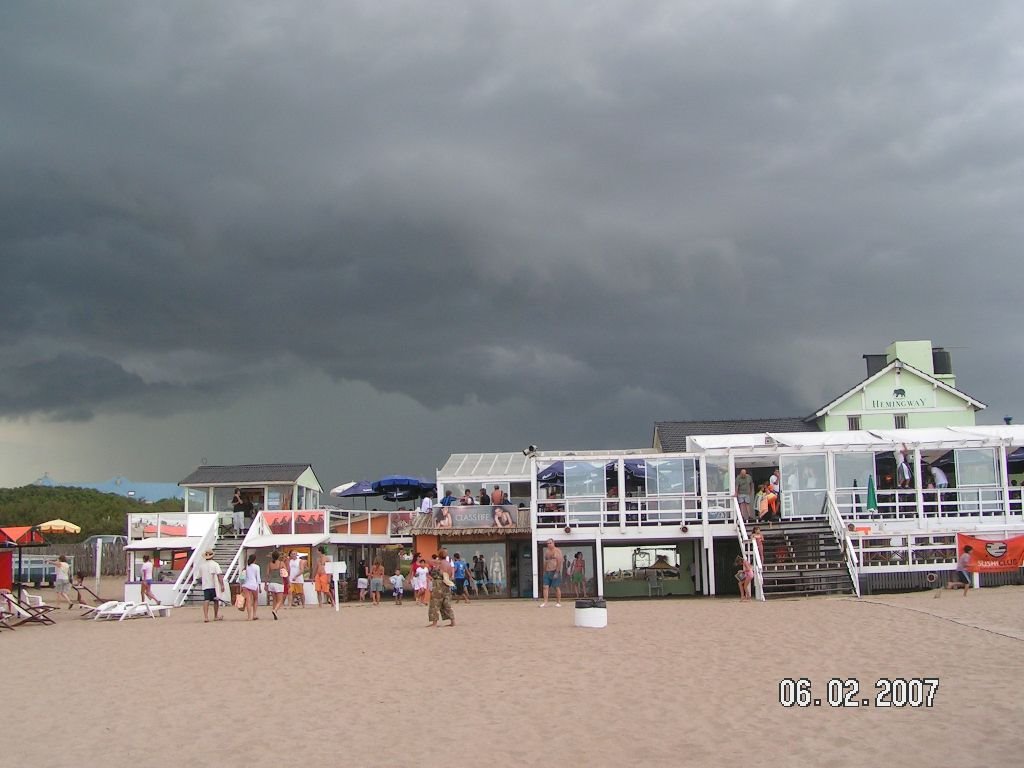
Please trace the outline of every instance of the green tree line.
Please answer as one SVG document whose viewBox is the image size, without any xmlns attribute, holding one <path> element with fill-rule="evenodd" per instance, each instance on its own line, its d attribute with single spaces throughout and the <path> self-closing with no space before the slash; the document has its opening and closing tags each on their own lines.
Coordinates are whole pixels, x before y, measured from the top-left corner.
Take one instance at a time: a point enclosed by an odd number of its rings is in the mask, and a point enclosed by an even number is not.
<svg viewBox="0 0 1024 768">
<path fill-rule="evenodd" d="M 125 534 L 127 527 L 127 514 L 133 512 L 182 512 L 185 506 L 182 499 L 167 499 L 150 504 L 115 494 L 103 493 L 95 490 L 66 487 L 26 486 L 18 488 L 0 488 L 0 526 L 32 525 L 58 518 L 74 523 L 82 528 L 81 535 L 61 537 L 61 541 L 74 542 L 96 534 Z"/>
</svg>

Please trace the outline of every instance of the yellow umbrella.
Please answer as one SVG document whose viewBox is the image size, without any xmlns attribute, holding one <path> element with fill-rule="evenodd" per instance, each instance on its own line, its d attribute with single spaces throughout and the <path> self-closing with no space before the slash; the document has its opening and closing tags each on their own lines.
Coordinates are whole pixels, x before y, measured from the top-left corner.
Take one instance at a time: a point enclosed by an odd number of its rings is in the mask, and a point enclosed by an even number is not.
<svg viewBox="0 0 1024 768">
<path fill-rule="evenodd" d="M 80 526 L 62 519 L 56 519 L 36 525 L 35 529 L 44 534 L 58 534 L 62 533 L 71 534 L 77 534 L 81 532 Z"/>
</svg>

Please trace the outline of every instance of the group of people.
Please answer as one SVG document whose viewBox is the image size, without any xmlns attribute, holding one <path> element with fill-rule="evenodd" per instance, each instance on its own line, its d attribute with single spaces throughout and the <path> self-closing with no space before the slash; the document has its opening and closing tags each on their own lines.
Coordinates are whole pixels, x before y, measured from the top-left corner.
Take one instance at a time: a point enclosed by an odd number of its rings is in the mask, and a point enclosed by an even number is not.
<svg viewBox="0 0 1024 768">
<path fill-rule="evenodd" d="M 760 522 L 771 522 L 781 520 L 781 509 L 779 501 L 781 489 L 779 468 L 774 468 L 768 481 L 758 485 L 755 493 L 755 484 L 753 479 L 745 468 L 740 470 L 735 481 L 735 495 L 742 515 L 745 521 L 755 519 Z"/>
<path fill-rule="evenodd" d="M 270 554 L 265 573 L 261 568 L 256 553 L 248 555 L 245 568 L 241 576 L 241 592 L 236 607 L 244 611 L 247 620 L 258 620 L 257 611 L 260 592 L 266 592 L 273 620 L 278 620 L 280 610 L 294 606 L 305 607 L 305 582 L 309 568 L 306 561 L 294 549 L 286 555 L 275 549 Z M 199 568 L 204 596 L 203 610 L 205 622 L 209 620 L 209 610 L 212 605 L 215 621 L 223 619 L 219 613 L 222 596 L 226 591 L 222 569 L 215 559 L 213 550 L 207 550 L 204 554 L 204 560 Z M 332 591 L 330 576 L 327 571 L 330 556 L 322 555 L 318 560 L 313 578 L 318 605 L 335 605 L 336 598 Z"/>
<path fill-rule="evenodd" d="M 435 528 L 453 528 L 453 521 L 449 507 L 456 506 L 472 506 L 477 505 L 493 507 L 492 520 L 494 527 L 503 528 L 510 528 L 516 526 L 512 513 L 509 508 L 510 498 L 507 492 L 502 489 L 500 485 L 495 485 L 490 494 L 483 486 L 476 497 L 468 487 L 461 497 L 456 497 L 449 488 L 435 511 L 431 495 L 425 496 L 421 503 L 420 514 L 433 514 Z"/>
</svg>

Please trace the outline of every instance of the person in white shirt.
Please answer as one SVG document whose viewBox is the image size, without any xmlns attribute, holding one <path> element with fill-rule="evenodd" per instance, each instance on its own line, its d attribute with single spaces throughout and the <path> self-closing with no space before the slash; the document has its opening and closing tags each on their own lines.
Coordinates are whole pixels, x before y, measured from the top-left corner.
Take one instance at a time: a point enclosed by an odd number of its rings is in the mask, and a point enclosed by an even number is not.
<svg viewBox="0 0 1024 768">
<path fill-rule="evenodd" d="M 209 623 L 209 606 L 213 604 L 214 621 L 221 621 L 223 617 L 219 616 L 219 607 L 218 592 L 223 592 L 225 588 L 221 567 L 214 559 L 214 550 L 208 550 L 203 554 L 204 559 L 199 567 L 204 598 L 203 608 L 204 622 Z"/>
<path fill-rule="evenodd" d="M 140 573 L 142 602 L 145 604 L 148 598 L 152 600 L 159 605 L 161 601 L 156 598 L 151 589 L 151 585 L 153 580 L 153 570 L 154 566 L 149 555 L 144 555 Z"/>
<path fill-rule="evenodd" d="M 947 476 L 943 470 L 935 465 L 929 466 L 930 473 L 937 489 L 945 489 L 949 487 L 949 481 Z"/>
<path fill-rule="evenodd" d="M 393 590 L 394 599 L 396 605 L 401 605 L 404 591 L 404 581 L 400 569 L 396 569 L 394 575 L 389 580 Z"/>
<path fill-rule="evenodd" d="M 428 494 L 424 496 L 421 502 L 420 509 L 421 514 L 432 514 L 433 504 L 432 493 L 428 493 Z"/>
<path fill-rule="evenodd" d="M 291 594 L 291 598 L 287 599 L 286 606 L 291 605 L 298 596 L 300 606 L 305 607 L 304 590 L 304 578 L 303 573 L 305 569 L 305 563 L 299 556 L 295 550 L 290 552 L 289 561 L 289 581 Z"/>
<path fill-rule="evenodd" d="M 242 588 L 245 599 L 245 609 L 248 620 L 259 620 L 256 615 L 258 598 L 261 587 L 261 574 L 259 565 L 255 563 L 257 555 L 253 554 L 248 557 L 244 575 L 244 579 Z"/>
</svg>

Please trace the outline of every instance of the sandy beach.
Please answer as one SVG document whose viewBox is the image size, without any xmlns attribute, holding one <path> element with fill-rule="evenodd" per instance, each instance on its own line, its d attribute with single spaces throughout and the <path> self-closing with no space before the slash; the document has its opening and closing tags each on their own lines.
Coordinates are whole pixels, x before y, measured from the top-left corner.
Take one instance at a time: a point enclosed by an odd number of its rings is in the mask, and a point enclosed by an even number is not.
<svg viewBox="0 0 1024 768">
<path fill-rule="evenodd" d="M 28 626 L 0 634 L 4 665 L 4 763 L 13 766 L 174 765 L 263 767 L 294 763 L 363 766 L 400 766 L 423 762 L 504 765 L 583 761 L 592 766 L 706 765 L 723 761 L 764 766 L 892 766 L 1008 764 L 1019 756 L 1024 636 L 1024 587 L 1007 587 L 960 593 L 784 600 L 750 604 L 721 599 L 613 602 L 607 629 L 574 628 L 572 602 L 541 609 L 531 601 L 476 602 L 456 607 L 458 627 L 426 629 L 426 610 L 414 604 L 291 609 L 276 623 L 263 608 L 258 622 L 245 622 L 233 608 L 220 623 L 204 624 L 199 607 L 175 609 L 171 618 L 114 623 L 81 621 L 76 611 L 61 610 L 56 626 Z M 873 702 L 878 678 L 940 678 L 932 707 L 877 708 Z M 870 706 L 831 709 L 825 700 L 829 678 L 857 679 Z M 822 706 L 784 708 L 779 703 L 780 678 L 808 678 Z M 269 702 L 274 692 L 288 696 L 288 707 Z"/>
</svg>

